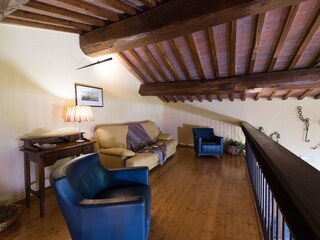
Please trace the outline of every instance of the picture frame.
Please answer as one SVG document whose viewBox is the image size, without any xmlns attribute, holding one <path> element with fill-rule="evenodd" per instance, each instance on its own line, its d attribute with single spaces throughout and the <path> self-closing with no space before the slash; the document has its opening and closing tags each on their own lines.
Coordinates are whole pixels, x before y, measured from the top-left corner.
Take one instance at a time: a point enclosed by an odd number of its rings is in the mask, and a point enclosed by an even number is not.
<svg viewBox="0 0 320 240">
<path fill-rule="evenodd" d="M 75 95 L 76 105 L 83 106 L 99 107 L 103 107 L 103 89 L 98 87 L 89 86 L 80 84 L 75 84 Z"/>
</svg>

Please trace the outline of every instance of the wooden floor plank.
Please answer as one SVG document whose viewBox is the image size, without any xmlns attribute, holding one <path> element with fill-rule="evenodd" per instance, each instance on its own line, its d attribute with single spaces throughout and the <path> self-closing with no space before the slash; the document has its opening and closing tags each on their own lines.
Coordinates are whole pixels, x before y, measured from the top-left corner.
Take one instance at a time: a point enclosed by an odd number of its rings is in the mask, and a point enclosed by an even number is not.
<svg viewBox="0 0 320 240">
<path fill-rule="evenodd" d="M 168 160 L 164 165 L 155 169 L 150 172 L 150 183 L 152 191 L 152 202 L 150 240 L 165 239 L 198 239 L 204 240 L 227 239 L 246 239 L 262 239 L 244 159 L 240 157 L 225 155 L 222 160 L 214 157 L 197 158 L 192 149 L 179 147 L 175 155 Z M 61 240 L 71 239 L 51 189 L 46 192 L 46 209 L 44 218 L 39 218 L 39 205 L 36 199 L 32 199 L 30 208 L 23 208 L 21 215 L 15 223 L 0 234 L 0 239 L 6 239 Z"/>
</svg>

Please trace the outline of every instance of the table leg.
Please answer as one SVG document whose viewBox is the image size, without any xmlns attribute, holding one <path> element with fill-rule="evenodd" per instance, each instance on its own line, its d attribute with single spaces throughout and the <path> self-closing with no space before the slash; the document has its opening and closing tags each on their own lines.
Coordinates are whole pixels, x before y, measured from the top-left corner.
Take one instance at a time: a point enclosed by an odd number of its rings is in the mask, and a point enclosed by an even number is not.
<svg viewBox="0 0 320 240">
<path fill-rule="evenodd" d="M 30 161 L 28 159 L 28 154 L 26 153 L 24 153 L 24 167 L 25 185 L 25 191 L 26 207 L 29 207 L 30 205 L 30 189 L 31 185 L 30 172 Z"/>
<path fill-rule="evenodd" d="M 39 181 L 39 191 L 40 209 L 40 216 L 42 217 L 44 216 L 45 198 L 45 185 L 44 170 L 44 166 L 43 161 L 40 160 L 38 165 Z"/>
</svg>

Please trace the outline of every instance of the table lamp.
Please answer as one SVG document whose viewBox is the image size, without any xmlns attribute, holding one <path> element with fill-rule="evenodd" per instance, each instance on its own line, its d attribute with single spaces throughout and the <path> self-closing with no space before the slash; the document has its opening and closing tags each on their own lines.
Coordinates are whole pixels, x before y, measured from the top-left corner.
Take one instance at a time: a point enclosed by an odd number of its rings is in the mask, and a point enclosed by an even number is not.
<svg viewBox="0 0 320 240">
<path fill-rule="evenodd" d="M 70 105 L 72 106 L 68 106 L 66 113 L 65 120 L 67 122 L 78 122 L 79 124 L 79 139 L 75 141 L 78 142 L 83 142 L 85 141 L 83 138 L 82 140 L 80 128 L 81 122 L 93 121 L 94 120 L 92 111 L 91 107 L 87 106 L 80 106 Z"/>
</svg>

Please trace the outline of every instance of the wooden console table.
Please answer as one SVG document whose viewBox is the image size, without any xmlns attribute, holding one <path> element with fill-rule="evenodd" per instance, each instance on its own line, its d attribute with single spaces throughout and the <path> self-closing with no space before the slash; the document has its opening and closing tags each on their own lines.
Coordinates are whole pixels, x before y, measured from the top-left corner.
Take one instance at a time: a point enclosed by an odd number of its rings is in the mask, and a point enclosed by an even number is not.
<svg viewBox="0 0 320 240">
<path fill-rule="evenodd" d="M 23 146 L 19 149 L 24 153 L 24 164 L 25 184 L 26 206 L 29 207 L 30 203 L 30 192 L 34 195 L 39 198 L 40 204 L 40 216 L 43 217 L 44 215 L 45 199 L 45 167 L 53 165 L 57 161 L 61 159 L 69 157 L 78 156 L 81 154 L 85 154 L 90 153 L 94 151 L 94 142 L 87 140 L 81 143 L 76 143 L 75 140 L 77 140 L 80 134 L 76 133 L 77 134 L 62 135 L 58 136 L 34 137 L 21 138 L 20 140 L 24 142 Z M 38 191 L 31 189 L 30 164 L 31 161 L 38 164 L 39 189 Z M 40 145 L 46 143 L 52 144 L 56 144 L 55 148 L 48 150 L 41 150 L 33 145 L 38 142 Z"/>
</svg>

